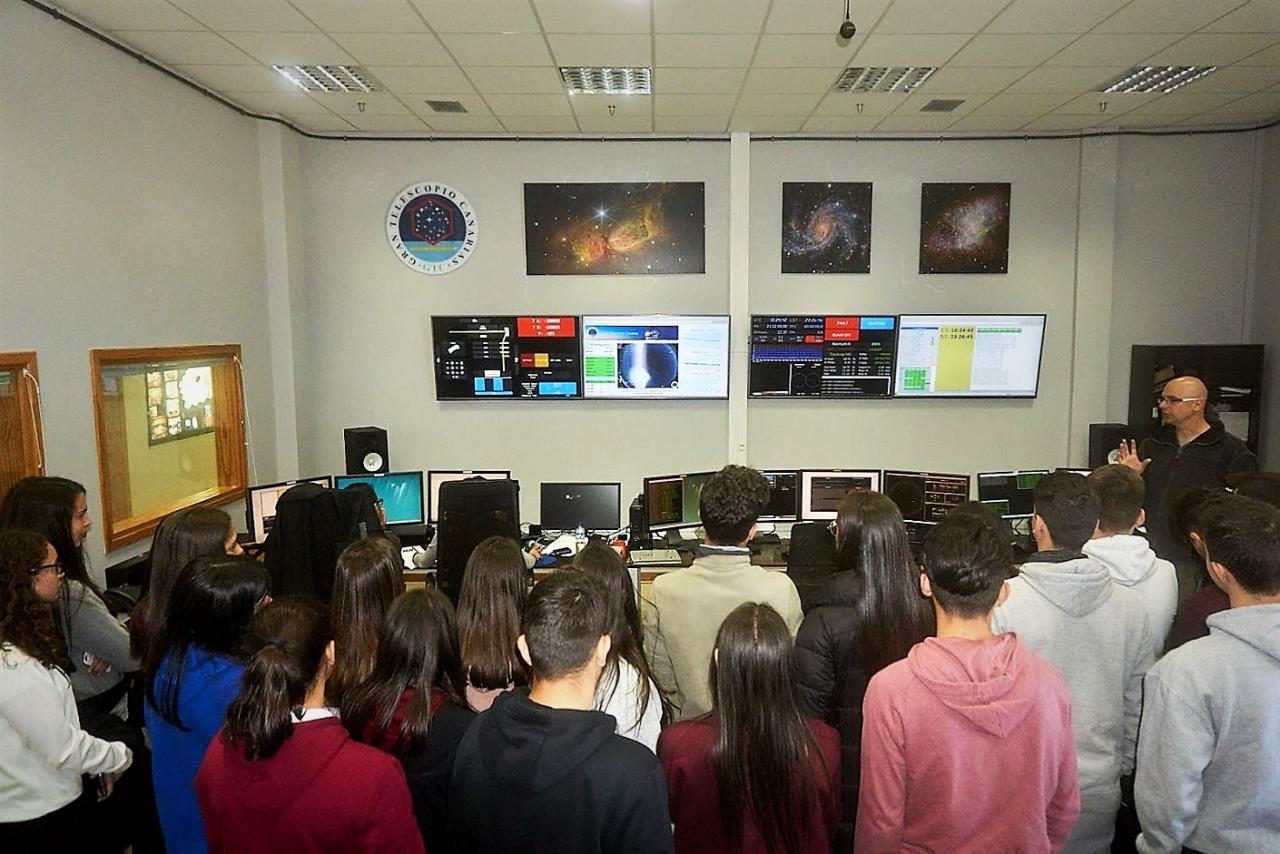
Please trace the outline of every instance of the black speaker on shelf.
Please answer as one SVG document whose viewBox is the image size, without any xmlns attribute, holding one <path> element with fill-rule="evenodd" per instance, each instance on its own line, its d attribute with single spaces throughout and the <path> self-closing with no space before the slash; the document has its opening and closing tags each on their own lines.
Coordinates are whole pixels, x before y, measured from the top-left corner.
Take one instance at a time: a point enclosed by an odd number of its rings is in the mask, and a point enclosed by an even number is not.
<svg viewBox="0 0 1280 854">
<path fill-rule="evenodd" d="M 1120 445 L 1121 441 L 1132 437 L 1132 432 L 1127 424 L 1119 423 L 1095 423 L 1089 425 L 1089 453 L 1088 457 L 1089 467 L 1093 469 L 1115 461 L 1113 455 Z"/>
<path fill-rule="evenodd" d="M 386 473 L 390 471 L 387 433 L 385 429 L 374 426 L 344 428 L 346 471 L 348 475 L 359 475 L 379 473 Z"/>
</svg>

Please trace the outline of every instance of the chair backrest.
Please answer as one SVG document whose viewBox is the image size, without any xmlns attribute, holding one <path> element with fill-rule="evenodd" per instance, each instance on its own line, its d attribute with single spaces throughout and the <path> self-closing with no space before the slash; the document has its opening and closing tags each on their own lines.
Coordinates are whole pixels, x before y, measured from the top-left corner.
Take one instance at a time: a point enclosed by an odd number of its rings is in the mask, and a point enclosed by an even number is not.
<svg viewBox="0 0 1280 854">
<path fill-rule="evenodd" d="M 264 545 L 266 566 L 270 575 L 273 595 L 302 594 L 314 596 L 327 603 L 331 600 L 337 558 L 344 547 L 362 536 L 359 521 L 368 513 L 365 502 L 372 506 L 372 500 L 357 493 L 346 493 L 311 483 L 300 483 L 281 495 L 276 508 L 276 521 Z"/>
<path fill-rule="evenodd" d="M 488 536 L 501 535 L 519 541 L 519 486 L 515 480 L 491 480 L 474 478 L 466 480 L 447 482 L 441 485 L 439 495 L 437 585 L 456 604 L 466 563 L 475 547 Z"/>
<path fill-rule="evenodd" d="M 807 611 L 813 598 L 824 585 L 826 581 L 836 570 L 836 548 L 834 538 L 825 522 L 802 522 L 794 525 L 791 531 L 786 572 L 795 584 L 801 599 L 803 609 Z"/>
</svg>

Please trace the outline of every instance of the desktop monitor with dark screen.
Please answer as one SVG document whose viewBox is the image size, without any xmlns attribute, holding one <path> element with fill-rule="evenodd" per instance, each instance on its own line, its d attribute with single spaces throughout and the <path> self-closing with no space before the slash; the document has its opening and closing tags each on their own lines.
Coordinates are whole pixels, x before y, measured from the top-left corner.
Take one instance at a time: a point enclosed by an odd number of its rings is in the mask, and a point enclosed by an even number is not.
<svg viewBox="0 0 1280 854">
<path fill-rule="evenodd" d="M 620 526 L 620 483 L 545 483 L 541 483 L 541 525 L 544 530 L 571 531 L 580 527 L 588 531 L 616 531 Z"/>
</svg>

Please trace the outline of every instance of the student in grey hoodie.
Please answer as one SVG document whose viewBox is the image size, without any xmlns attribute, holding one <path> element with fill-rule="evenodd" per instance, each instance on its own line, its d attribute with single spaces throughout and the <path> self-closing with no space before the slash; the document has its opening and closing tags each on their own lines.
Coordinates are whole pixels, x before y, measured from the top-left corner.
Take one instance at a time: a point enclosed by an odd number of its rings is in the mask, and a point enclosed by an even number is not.
<svg viewBox="0 0 1280 854">
<path fill-rule="evenodd" d="M 1178 603 L 1178 588 L 1176 572 L 1172 563 L 1157 556 L 1146 538 L 1134 534 L 1134 530 L 1145 523 L 1144 499 L 1145 483 L 1141 475 L 1125 465 L 1109 464 L 1094 470 L 1087 478 L 1088 485 L 1099 501 L 1100 517 L 1097 530 L 1090 541 L 1084 544 L 1083 552 L 1106 567 L 1115 582 L 1134 591 L 1142 600 L 1153 636 L 1159 649 L 1163 649 Z"/>
<path fill-rule="evenodd" d="M 1245 496 L 1235 496 L 1210 510 L 1203 521 L 1207 568 L 1212 580 L 1229 596 L 1230 608 L 1208 617 L 1209 636 L 1192 641 L 1169 654 L 1147 676 L 1135 793 L 1143 830 L 1136 847 L 1144 854 L 1185 851 L 1228 852 L 1280 852 L 1280 510 Z"/>
<path fill-rule="evenodd" d="M 994 611 L 992 626 L 996 633 L 1015 632 L 1031 649 L 1049 661 L 1070 689 L 1082 812 L 1065 850 L 1090 854 L 1109 851 L 1121 798 L 1120 777 L 1132 772 L 1142 696 L 1142 678 L 1154 659 L 1155 647 L 1141 600 L 1134 592 L 1114 583 L 1105 567 L 1080 551 L 1098 527 L 1099 504 L 1082 475 L 1057 471 L 1041 479 L 1035 489 L 1032 531 L 1038 550 L 1009 583 L 1010 597 Z"/>
</svg>

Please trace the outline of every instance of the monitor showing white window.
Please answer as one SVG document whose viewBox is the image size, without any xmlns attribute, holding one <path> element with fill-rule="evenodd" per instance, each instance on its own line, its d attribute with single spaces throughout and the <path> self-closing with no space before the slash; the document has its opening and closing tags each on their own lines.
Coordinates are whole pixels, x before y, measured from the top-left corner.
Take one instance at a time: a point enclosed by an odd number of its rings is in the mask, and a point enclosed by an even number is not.
<svg viewBox="0 0 1280 854">
<path fill-rule="evenodd" d="M 664 399 L 697 398 L 726 399 L 728 395 L 729 354 L 729 317 L 720 315 L 634 315 L 630 316 L 582 316 L 582 353 L 584 397 L 599 399 Z"/>
<path fill-rule="evenodd" d="M 881 471 L 865 470 L 807 470 L 800 472 L 800 498 L 799 515 L 802 520 L 836 519 L 838 503 L 848 494 L 859 491 L 878 491 L 880 487 Z"/>
<path fill-rule="evenodd" d="M 1032 315 L 903 315 L 899 317 L 894 393 L 898 397 L 988 397 L 1029 398 L 1036 397 L 1046 317 L 1042 314 Z"/>
</svg>

